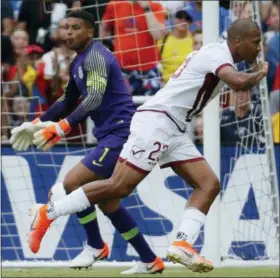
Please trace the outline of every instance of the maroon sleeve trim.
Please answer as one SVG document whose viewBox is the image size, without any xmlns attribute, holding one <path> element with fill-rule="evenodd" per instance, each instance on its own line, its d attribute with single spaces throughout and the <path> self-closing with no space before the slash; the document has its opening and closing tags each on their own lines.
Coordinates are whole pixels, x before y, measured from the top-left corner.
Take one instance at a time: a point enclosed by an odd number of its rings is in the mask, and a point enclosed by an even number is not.
<svg viewBox="0 0 280 278">
<path fill-rule="evenodd" d="M 221 65 L 216 69 L 215 74 L 217 77 L 219 72 L 222 68 L 223 68 L 227 66 L 229 66 L 233 67 L 232 64 L 228 63 L 226 63 Z"/>
</svg>

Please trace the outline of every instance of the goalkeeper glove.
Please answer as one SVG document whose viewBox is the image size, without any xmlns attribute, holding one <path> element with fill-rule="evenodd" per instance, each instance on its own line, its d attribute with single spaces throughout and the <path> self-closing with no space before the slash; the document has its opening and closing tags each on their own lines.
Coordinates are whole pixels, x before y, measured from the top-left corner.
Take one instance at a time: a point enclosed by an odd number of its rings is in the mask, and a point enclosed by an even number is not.
<svg viewBox="0 0 280 278">
<path fill-rule="evenodd" d="M 38 131 L 34 134 L 34 138 L 33 142 L 36 146 L 37 144 L 37 149 L 45 151 L 47 151 L 50 149 L 58 142 L 68 133 L 71 131 L 71 127 L 66 119 L 64 119 L 56 123 L 54 123 L 45 128 Z"/>
<path fill-rule="evenodd" d="M 13 149 L 17 151 L 25 151 L 29 148 L 32 143 L 34 133 L 40 129 L 47 127 L 50 123 L 54 123 L 50 121 L 46 122 L 41 122 L 39 118 L 37 118 L 31 122 L 26 122 L 17 127 L 13 128 L 11 132 L 12 135 L 9 141 L 12 146 Z M 40 124 L 40 126 L 37 125 Z"/>
</svg>

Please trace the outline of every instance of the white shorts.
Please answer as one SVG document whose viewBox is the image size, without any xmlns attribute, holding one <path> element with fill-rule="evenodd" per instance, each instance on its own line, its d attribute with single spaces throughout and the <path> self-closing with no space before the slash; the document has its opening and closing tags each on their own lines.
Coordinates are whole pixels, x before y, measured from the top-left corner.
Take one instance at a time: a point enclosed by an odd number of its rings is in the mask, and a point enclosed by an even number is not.
<svg viewBox="0 0 280 278">
<path fill-rule="evenodd" d="M 204 159 L 200 152 L 197 149 L 189 137 L 187 132 L 183 133 L 179 130 L 175 123 L 163 113 L 148 111 L 144 111 L 140 112 L 136 112 L 132 120 L 130 130 L 130 135 L 127 142 L 124 145 L 120 157 L 120 161 L 127 160 L 127 164 L 140 172 L 145 173 L 149 173 L 158 162 L 161 168 L 163 168 L 187 162 L 193 162 Z"/>
</svg>

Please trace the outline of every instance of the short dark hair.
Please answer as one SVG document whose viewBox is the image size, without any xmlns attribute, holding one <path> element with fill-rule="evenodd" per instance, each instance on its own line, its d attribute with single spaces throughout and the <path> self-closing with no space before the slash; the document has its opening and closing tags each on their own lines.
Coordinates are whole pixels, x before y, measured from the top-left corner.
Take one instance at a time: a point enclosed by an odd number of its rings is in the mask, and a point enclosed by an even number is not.
<svg viewBox="0 0 280 278">
<path fill-rule="evenodd" d="M 183 10 L 180 10 L 176 12 L 175 17 L 179 19 L 183 19 L 187 21 L 187 22 L 191 24 L 193 22 L 193 18 L 192 17 L 187 11 Z"/>
<path fill-rule="evenodd" d="M 66 18 L 75 17 L 73 18 L 78 18 L 83 20 L 87 23 L 88 23 L 90 27 L 94 29 L 95 25 L 95 21 L 94 17 L 91 13 L 81 10 L 77 10 L 79 11 L 73 11 L 68 14 L 67 14 Z"/>
</svg>

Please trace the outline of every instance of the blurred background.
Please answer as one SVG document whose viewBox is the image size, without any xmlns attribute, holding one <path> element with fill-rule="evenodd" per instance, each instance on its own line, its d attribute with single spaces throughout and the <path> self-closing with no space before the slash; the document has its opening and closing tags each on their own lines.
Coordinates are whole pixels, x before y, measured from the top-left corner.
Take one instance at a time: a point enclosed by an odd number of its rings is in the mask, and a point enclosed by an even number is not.
<svg viewBox="0 0 280 278">
<path fill-rule="evenodd" d="M 65 46 L 63 40 L 64 32 L 65 16 L 68 10 L 83 8 L 93 14 L 96 19 L 95 39 L 100 40 L 111 50 L 115 53 L 132 96 L 150 96 L 156 93 L 168 80 L 190 52 L 197 50 L 202 46 L 202 1 L 153 1 L 154 16 L 159 20 L 153 28 L 162 28 L 164 24 L 164 32 L 152 32 L 147 25 L 130 17 L 122 23 L 126 25 L 121 29 L 116 28 L 112 20 L 114 16 L 121 17 L 127 16 L 116 10 L 114 15 L 112 9 L 108 8 L 109 1 L 67 0 L 30 1 L 26 0 L 19 1 L 3 0 L 1 4 L 2 15 L 1 20 L 1 120 L 1 143 L 7 143 L 10 136 L 10 130 L 24 121 L 30 121 L 48 108 L 63 93 L 63 89 L 69 77 L 69 66 L 75 54 Z M 269 73 L 267 77 L 267 85 L 271 102 L 271 111 L 275 128 L 279 122 L 279 78 L 280 74 L 279 59 L 279 1 L 261 1 L 260 5 L 261 25 L 263 33 L 263 46 L 265 59 L 269 64 Z M 220 35 L 226 37 L 226 30 L 232 20 L 242 17 L 252 17 L 254 12 L 251 1 L 220 1 Z M 249 93 L 249 98 L 244 97 L 244 93 L 232 98 L 230 94 L 224 93 L 221 99 L 221 108 L 224 115 L 230 113 L 227 108 L 240 106 L 243 111 L 238 117 L 245 118 L 247 109 L 255 109 L 257 101 L 253 103 L 253 107 L 243 107 L 243 102 L 250 103 L 257 100 L 257 92 Z M 75 128 L 68 136 L 74 142 L 78 142 L 84 139 L 89 143 L 93 142 L 91 136 L 78 136 L 82 134 L 91 133 L 91 124 L 84 123 L 79 127 Z M 223 143 L 227 143 L 241 139 L 238 133 L 238 126 L 233 122 L 222 129 L 221 138 Z M 198 143 L 202 143 L 203 133 L 203 122 L 200 114 L 189 127 L 193 139 Z M 279 142 L 279 137 L 276 129 L 274 138 L 275 142 Z M 240 65 L 241 70 L 247 65 Z M 235 134 L 233 138 L 229 133 Z M 225 118 L 221 117 L 222 123 Z"/>
<path fill-rule="evenodd" d="M 63 220 L 52 229 L 41 254 L 33 255 L 26 245 L 25 235 L 29 228 L 28 208 L 35 202 L 46 202 L 49 190 L 53 184 L 62 179 L 66 172 L 92 148 L 96 142 L 92 135 L 93 124 L 89 119 L 72 129 L 71 133 L 49 152 L 43 153 L 32 147 L 26 152 L 15 152 L 9 144 L 12 128 L 37 117 L 61 96 L 69 78 L 69 66 L 75 54 L 64 45 L 65 27 L 65 16 L 69 10 L 84 9 L 93 14 L 96 20 L 95 39 L 103 42 L 105 46 L 115 54 L 130 92 L 137 105 L 153 95 L 164 85 L 193 50 L 198 50 L 203 46 L 202 1 L 164 1 L 54 0 L 1 0 L 1 138 L 2 148 L 1 187 L 2 201 L 1 205 L 2 261 L 69 260 L 81 251 L 85 235 L 75 216 Z M 225 85 L 220 96 L 220 112 L 221 166 L 221 213 L 224 218 L 219 222 L 222 230 L 220 243 L 221 261 L 229 258 L 247 262 L 272 259 L 277 259 L 279 264 L 279 250 L 275 252 L 275 247 L 279 242 L 279 213 L 275 209 L 275 200 L 279 202 L 277 176 L 280 171 L 280 142 L 279 129 L 280 121 L 279 10 L 279 1 L 234 1 L 220 0 L 219 5 L 219 40 L 226 39 L 228 26 L 238 18 L 260 19 L 262 34 L 262 56 L 269 64 L 269 72 L 265 81 L 251 90 L 234 92 Z M 185 201 L 192 192 L 192 187 L 177 176 L 170 169 L 161 171 L 156 168 L 131 196 L 123 200 L 124 206 L 131 212 L 148 241 L 159 256 L 165 257 L 166 248 L 173 236 L 178 218 L 185 205 Z M 99 222 L 102 234 L 112 250 L 109 260 L 125 262 L 137 259 L 136 255 L 102 215 Z M 202 153 L 204 135 L 203 114 L 198 114 L 188 126 L 188 132 Z M 202 251 L 205 236 L 203 228 L 195 244 L 198 251 Z M 251 65 L 242 62 L 236 66 L 242 71 L 251 71 Z M 145 9 L 150 13 L 150 21 L 145 14 Z M 272 157 L 275 149 L 276 163 Z"/>
</svg>

